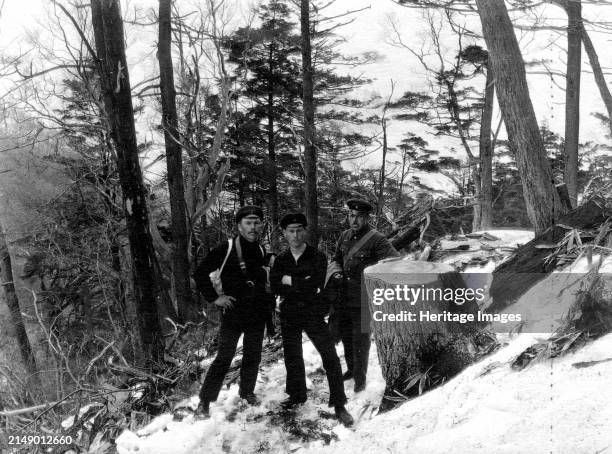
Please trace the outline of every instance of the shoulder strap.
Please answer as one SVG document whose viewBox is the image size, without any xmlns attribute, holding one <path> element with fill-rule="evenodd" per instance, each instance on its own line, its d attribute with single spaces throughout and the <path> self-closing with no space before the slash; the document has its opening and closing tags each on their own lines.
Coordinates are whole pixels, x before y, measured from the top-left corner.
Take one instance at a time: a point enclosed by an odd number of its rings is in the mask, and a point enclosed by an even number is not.
<svg viewBox="0 0 612 454">
<path fill-rule="evenodd" d="M 240 267 L 243 273 L 243 274 L 247 275 L 247 269 L 246 264 L 244 260 L 242 252 L 240 234 L 236 239 L 236 250 Z M 259 247 L 263 259 L 265 256 L 265 252 L 262 246 L 260 244 Z"/>
<path fill-rule="evenodd" d="M 247 274 L 246 265 L 246 264 L 243 257 L 240 238 L 240 234 L 236 239 L 236 250 L 240 267 L 242 272 L 246 275 Z"/>
<path fill-rule="evenodd" d="M 231 252 L 233 243 L 233 239 L 231 238 L 229 239 L 228 240 L 228 247 L 227 252 L 225 256 L 224 260 L 219 270 L 219 276 L 220 276 L 223 270 L 229 256 Z"/>
<path fill-rule="evenodd" d="M 240 267 L 241 270 L 246 279 L 249 280 L 246 264 L 244 260 L 242 252 L 240 234 L 236 239 L 236 250 Z M 262 254 L 262 258 L 265 257 L 265 253 L 263 247 L 259 244 L 260 251 Z"/>
<path fill-rule="evenodd" d="M 344 267 L 353 257 L 366 243 L 366 242 L 376 234 L 376 230 L 372 229 L 367 232 L 360 240 L 355 243 L 344 258 Z"/>
</svg>

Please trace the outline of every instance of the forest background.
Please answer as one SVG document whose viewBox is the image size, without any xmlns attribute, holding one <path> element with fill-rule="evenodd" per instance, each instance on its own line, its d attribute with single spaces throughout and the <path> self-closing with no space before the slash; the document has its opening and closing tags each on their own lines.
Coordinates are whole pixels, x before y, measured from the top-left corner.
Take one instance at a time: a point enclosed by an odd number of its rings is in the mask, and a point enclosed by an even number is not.
<svg viewBox="0 0 612 454">
<path fill-rule="evenodd" d="M 448 209 L 447 234 L 499 227 L 533 228 L 540 233 L 564 212 L 594 194 L 610 193 L 610 120 L 612 112 L 605 53 L 612 5 L 604 1 L 493 1 L 318 2 L 271 0 L 254 3 L 235 0 L 119 2 L 102 0 L 27 3 L 4 1 L 0 21 L 2 123 L 0 165 L 3 278 L 8 316 L 2 322 L 3 335 L 18 339 L 17 345 L 3 341 L 0 375 L 6 393 L 0 395 L 0 407 L 10 408 L 62 400 L 77 393 L 122 386 L 118 370 L 135 367 L 152 372 L 168 369 L 172 361 L 189 362 L 192 345 L 211 344 L 219 314 L 195 293 L 190 276 L 207 251 L 232 233 L 234 209 L 248 203 L 266 207 L 264 244 L 270 252 L 282 249 L 278 220 L 284 212 L 302 210 L 308 215 L 310 240 L 329 254 L 345 221 L 344 201 L 355 196 L 369 199 L 377 206 L 373 224 L 388 235 L 395 231 L 406 210 L 426 194 L 435 196 L 437 207 Z M 196 371 L 176 366 L 176 371 L 187 383 Z M 568 193 L 564 199 L 556 188 L 563 182 Z"/>
</svg>

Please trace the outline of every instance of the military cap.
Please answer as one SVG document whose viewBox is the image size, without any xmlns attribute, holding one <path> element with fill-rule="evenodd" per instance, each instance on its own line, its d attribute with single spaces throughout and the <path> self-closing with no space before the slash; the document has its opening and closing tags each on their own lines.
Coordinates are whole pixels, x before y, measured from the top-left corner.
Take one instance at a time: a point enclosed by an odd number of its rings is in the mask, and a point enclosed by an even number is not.
<svg viewBox="0 0 612 454">
<path fill-rule="evenodd" d="M 300 224 L 304 227 L 308 226 L 307 225 L 307 220 L 304 214 L 300 213 L 289 213 L 284 216 L 280 221 L 280 225 L 282 229 L 286 229 L 289 225 L 294 224 Z"/>
<path fill-rule="evenodd" d="M 263 211 L 261 207 L 251 205 L 247 205 L 240 208 L 236 213 L 235 218 L 235 222 L 238 223 L 245 217 L 253 217 L 253 216 L 257 217 L 261 220 L 263 220 Z"/>
<path fill-rule="evenodd" d="M 349 209 L 357 211 L 360 214 L 369 214 L 373 209 L 373 205 L 369 202 L 363 199 L 351 199 L 346 202 Z"/>
</svg>

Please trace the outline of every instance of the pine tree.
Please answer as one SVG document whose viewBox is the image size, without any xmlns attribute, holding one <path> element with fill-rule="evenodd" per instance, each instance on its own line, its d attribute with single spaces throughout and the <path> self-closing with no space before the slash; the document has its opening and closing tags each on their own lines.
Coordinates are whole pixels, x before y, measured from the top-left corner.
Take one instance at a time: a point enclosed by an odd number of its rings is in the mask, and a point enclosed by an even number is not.
<svg viewBox="0 0 612 454">
<path fill-rule="evenodd" d="M 262 156 L 265 150 L 264 168 L 265 196 L 271 219 L 271 229 L 275 231 L 279 221 L 279 192 L 278 188 L 279 172 L 279 156 L 289 153 L 296 146 L 295 129 L 295 112 L 299 110 L 299 103 L 301 87 L 299 79 L 299 36 L 294 31 L 295 23 L 290 21 L 291 10 L 284 0 L 272 0 L 261 6 L 259 14 L 261 25 L 257 28 L 240 28 L 232 36 L 225 46 L 229 49 L 229 61 L 236 64 L 235 76 L 242 85 L 237 94 L 243 113 L 235 129 L 234 140 L 239 141 L 238 146 L 245 142 L 255 149 L 255 154 Z M 278 247 L 273 235 L 273 250 Z"/>
</svg>

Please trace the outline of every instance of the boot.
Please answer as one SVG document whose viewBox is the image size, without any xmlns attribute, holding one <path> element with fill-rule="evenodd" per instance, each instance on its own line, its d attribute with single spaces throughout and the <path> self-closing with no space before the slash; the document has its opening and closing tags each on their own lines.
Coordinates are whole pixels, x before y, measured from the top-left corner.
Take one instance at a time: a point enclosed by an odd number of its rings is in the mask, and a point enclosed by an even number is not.
<svg viewBox="0 0 612 454">
<path fill-rule="evenodd" d="M 352 379 L 354 376 L 352 371 L 351 370 L 347 370 L 343 375 L 343 379 L 344 381 Z"/>
<path fill-rule="evenodd" d="M 355 394 L 361 392 L 365 390 L 366 386 L 366 384 L 364 383 L 355 383 L 354 390 L 354 392 Z"/>
<path fill-rule="evenodd" d="M 335 414 L 338 419 L 345 427 L 349 427 L 353 425 L 354 423 L 354 419 L 346 409 L 344 405 L 336 405 L 335 408 Z"/>
<path fill-rule="evenodd" d="M 210 418 L 210 411 L 209 407 L 210 403 L 205 400 L 200 402 L 194 414 L 194 418 L 197 419 L 201 420 Z"/>
<path fill-rule="evenodd" d="M 261 402 L 260 401 L 254 394 L 255 393 L 250 393 L 243 396 L 241 397 L 246 400 L 248 404 L 252 406 L 256 406 L 260 405 Z"/>
<path fill-rule="evenodd" d="M 306 402 L 306 398 L 299 398 L 291 397 L 290 395 L 290 397 L 282 401 L 280 404 L 282 408 L 287 409 L 297 406 Z"/>
</svg>

